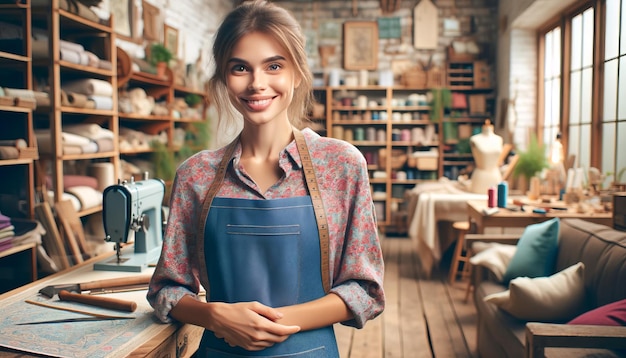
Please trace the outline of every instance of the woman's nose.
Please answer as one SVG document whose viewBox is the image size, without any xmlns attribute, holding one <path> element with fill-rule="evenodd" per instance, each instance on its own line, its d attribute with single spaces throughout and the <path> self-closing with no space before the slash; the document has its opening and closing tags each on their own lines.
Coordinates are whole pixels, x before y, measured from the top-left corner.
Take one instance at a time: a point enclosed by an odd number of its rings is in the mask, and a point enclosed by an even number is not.
<svg viewBox="0 0 626 358">
<path fill-rule="evenodd" d="M 254 91 L 259 91 L 265 89 L 267 85 L 266 82 L 266 78 L 263 72 L 261 71 L 253 71 L 252 74 L 248 88 L 249 90 Z"/>
</svg>

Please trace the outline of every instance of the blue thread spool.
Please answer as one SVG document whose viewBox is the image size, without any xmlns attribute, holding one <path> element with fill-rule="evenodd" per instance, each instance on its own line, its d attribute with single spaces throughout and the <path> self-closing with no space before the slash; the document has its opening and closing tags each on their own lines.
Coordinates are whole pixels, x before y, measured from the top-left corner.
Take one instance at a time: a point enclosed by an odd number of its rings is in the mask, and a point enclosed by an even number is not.
<svg viewBox="0 0 626 358">
<path fill-rule="evenodd" d="M 508 185 L 507 182 L 503 181 L 498 184 L 497 189 L 497 206 L 500 208 L 506 208 L 507 204 L 508 189 Z"/>
</svg>

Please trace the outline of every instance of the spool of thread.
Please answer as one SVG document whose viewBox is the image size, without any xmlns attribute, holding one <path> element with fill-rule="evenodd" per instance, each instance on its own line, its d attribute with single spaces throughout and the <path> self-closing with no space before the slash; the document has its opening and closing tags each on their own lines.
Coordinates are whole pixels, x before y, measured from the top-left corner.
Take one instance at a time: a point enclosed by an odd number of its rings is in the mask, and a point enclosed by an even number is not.
<svg viewBox="0 0 626 358">
<path fill-rule="evenodd" d="M 507 204 L 508 196 L 508 185 L 506 181 L 501 181 L 497 186 L 497 206 L 500 208 L 506 208 Z"/>
<path fill-rule="evenodd" d="M 380 142 L 386 142 L 386 131 L 383 129 L 379 129 L 377 132 L 376 137 L 377 135 L 377 141 Z"/>
<path fill-rule="evenodd" d="M 344 137 L 344 128 L 340 126 L 334 126 L 333 129 L 333 137 L 339 139 L 343 139 Z"/>
<path fill-rule="evenodd" d="M 487 192 L 488 198 L 488 207 L 491 208 L 496 207 L 497 205 L 496 190 L 494 187 L 490 187 Z"/>
<path fill-rule="evenodd" d="M 354 129 L 354 140 L 357 141 L 364 141 L 365 139 L 365 133 L 364 128 L 360 127 L 358 127 Z"/>
<path fill-rule="evenodd" d="M 400 141 L 401 139 L 401 130 L 399 129 L 393 129 L 392 132 L 392 141 Z"/>
<path fill-rule="evenodd" d="M 398 171 L 396 174 L 397 181 L 398 180 L 406 180 L 407 178 L 407 173 L 404 171 Z"/>
<path fill-rule="evenodd" d="M 409 129 L 402 129 L 401 132 L 401 140 L 406 142 L 410 142 L 411 140 L 411 130 Z"/>
<path fill-rule="evenodd" d="M 367 108 L 368 103 L 368 99 L 367 96 L 363 95 L 361 95 L 357 97 L 357 106 L 364 109 Z"/>
<path fill-rule="evenodd" d="M 345 129 L 344 132 L 343 139 L 346 141 L 350 142 L 354 140 L 354 134 L 352 129 Z"/>
<path fill-rule="evenodd" d="M 372 142 L 376 140 L 376 129 L 373 127 L 368 127 L 366 131 L 366 140 L 368 141 L 372 141 Z"/>
</svg>

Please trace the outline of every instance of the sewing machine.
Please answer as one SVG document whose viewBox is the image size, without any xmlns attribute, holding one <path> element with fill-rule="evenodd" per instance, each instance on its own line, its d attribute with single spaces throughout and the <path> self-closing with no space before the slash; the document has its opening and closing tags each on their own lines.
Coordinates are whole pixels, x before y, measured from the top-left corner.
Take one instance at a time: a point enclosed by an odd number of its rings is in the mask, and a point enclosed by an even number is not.
<svg viewBox="0 0 626 358">
<path fill-rule="evenodd" d="M 103 219 L 106 241 L 115 243 L 116 257 L 93 265 L 95 270 L 141 272 L 146 266 L 156 264 L 161 252 L 163 225 L 161 208 L 165 190 L 165 183 L 159 179 L 147 179 L 135 182 L 132 178 L 130 182 L 124 181 L 106 188 L 103 193 Z M 134 252 L 122 249 L 122 244 L 127 243 L 132 235 L 134 235 Z"/>
</svg>

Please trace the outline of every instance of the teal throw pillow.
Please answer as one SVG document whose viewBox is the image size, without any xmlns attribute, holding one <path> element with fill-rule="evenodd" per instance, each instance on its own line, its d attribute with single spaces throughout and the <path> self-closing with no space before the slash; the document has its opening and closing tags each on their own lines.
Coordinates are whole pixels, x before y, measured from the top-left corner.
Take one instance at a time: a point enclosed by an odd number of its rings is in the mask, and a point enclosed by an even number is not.
<svg viewBox="0 0 626 358">
<path fill-rule="evenodd" d="M 553 274 L 558 246 L 558 238 L 560 223 L 558 217 L 544 222 L 527 226 L 518 242 L 516 251 L 511 259 L 503 276 L 503 281 L 506 285 L 511 280 L 518 277 L 527 277 L 532 278 L 549 276 Z"/>
</svg>

